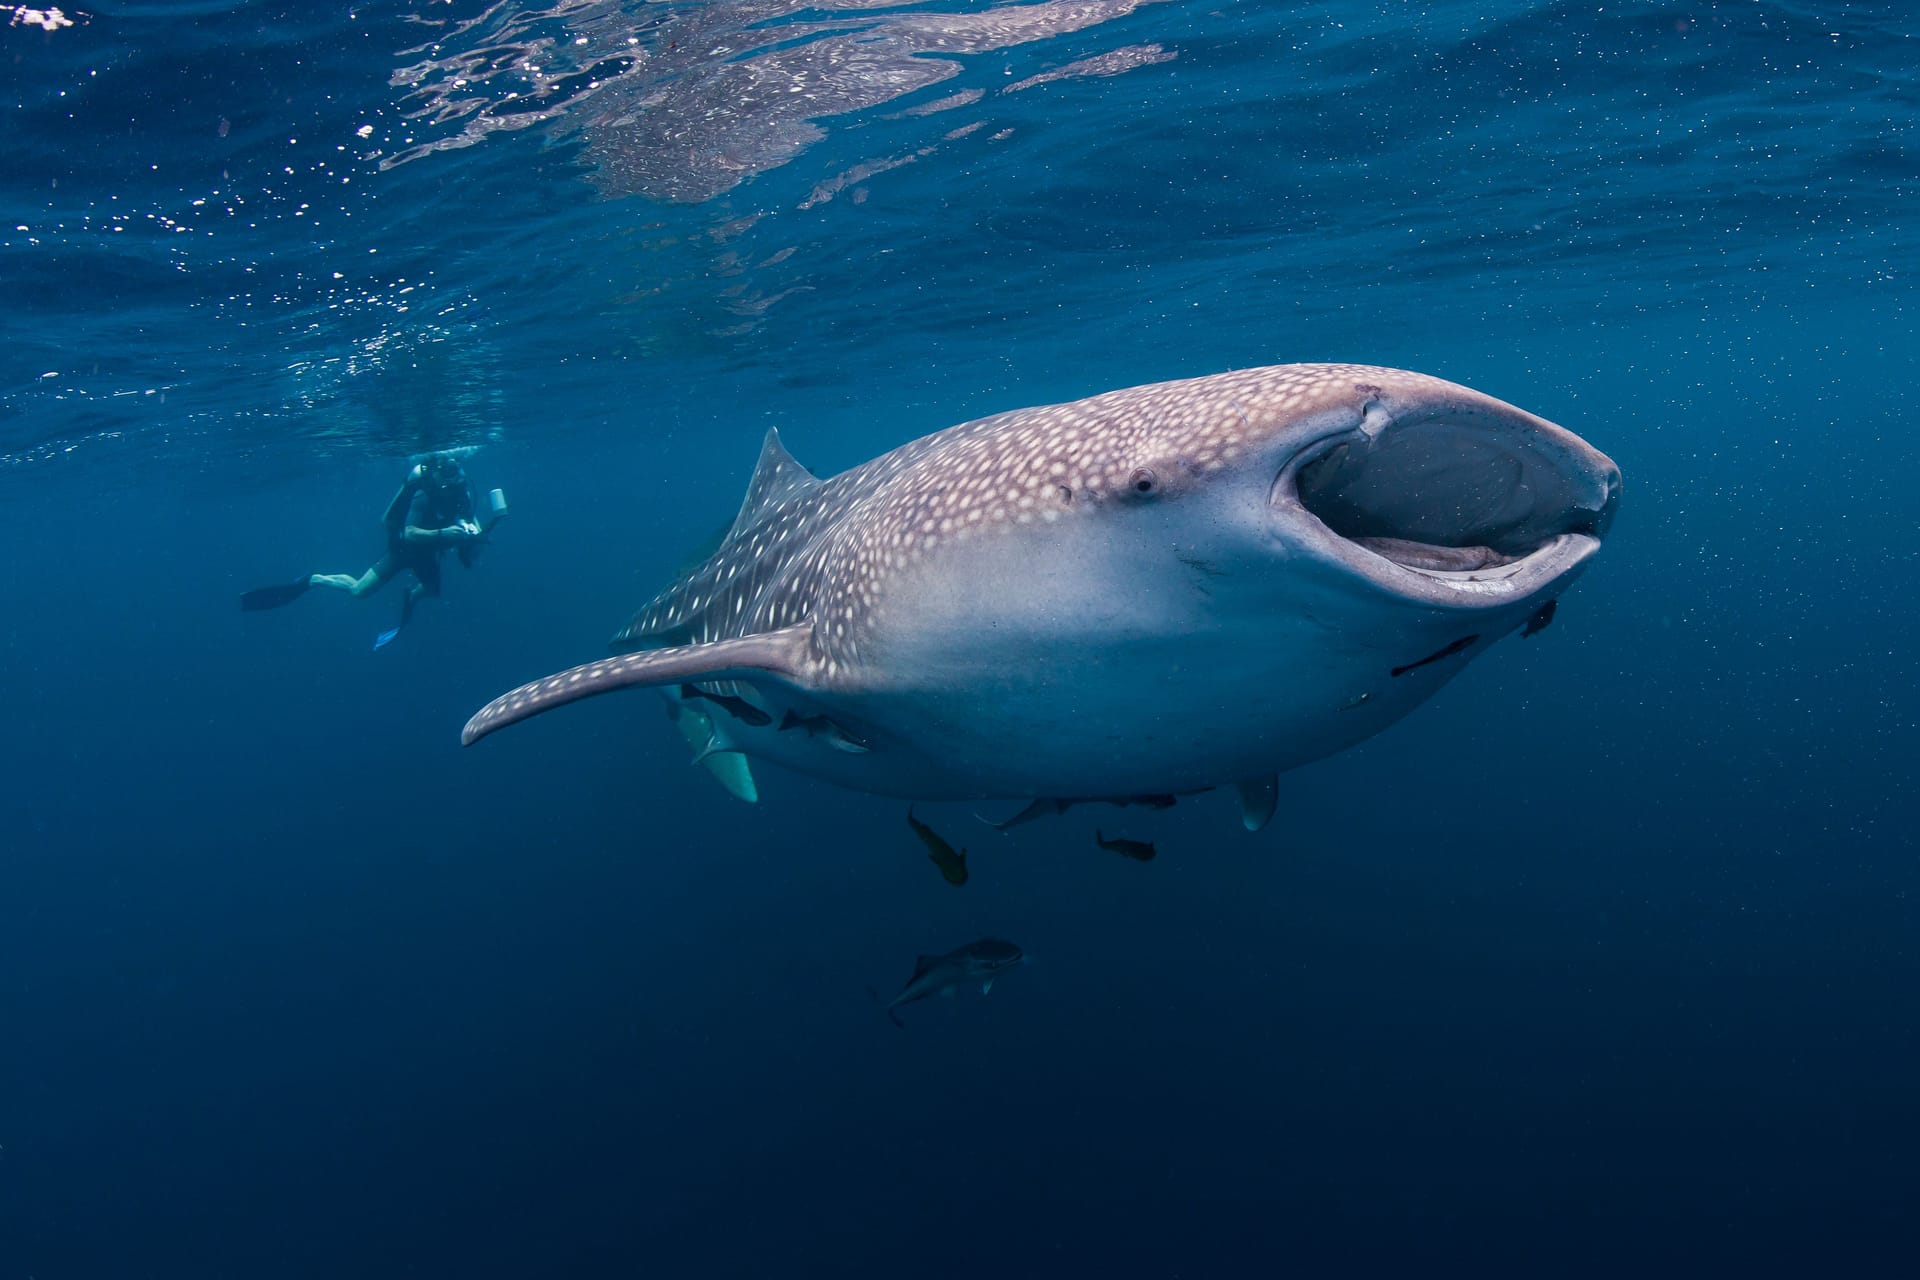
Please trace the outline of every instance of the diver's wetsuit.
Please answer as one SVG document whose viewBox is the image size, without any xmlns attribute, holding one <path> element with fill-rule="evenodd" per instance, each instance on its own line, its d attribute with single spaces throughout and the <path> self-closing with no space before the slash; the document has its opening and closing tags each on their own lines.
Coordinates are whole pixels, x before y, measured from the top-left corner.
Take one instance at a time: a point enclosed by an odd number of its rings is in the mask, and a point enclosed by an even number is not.
<svg viewBox="0 0 1920 1280">
<path fill-rule="evenodd" d="M 464 478 L 440 488 L 426 482 L 403 486 L 383 517 L 388 539 L 388 553 L 370 570 L 383 581 L 402 569 L 411 569 L 425 595 L 439 595 L 442 581 L 439 557 L 449 546 L 457 546 L 464 552 L 472 539 L 464 535 L 448 532 L 473 516 L 474 505 L 470 488 Z"/>
<path fill-rule="evenodd" d="M 403 602 L 401 625 L 406 623 L 418 598 L 440 593 L 442 580 L 440 555 L 449 548 L 456 548 L 464 563 L 470 563 L 476 536 L 461 524 L 472 517 L 474 506 L 471 488 L 463 472 L 433 478 L 422 467 L 412 470 L 382 517 L 387 535 L 387 553 L 361 576 L 314 574 L 310 584 L 348 591 L 357 597 L 373 593 L 402 570 L 411 570 L 417 580 Z"/>
</svg>

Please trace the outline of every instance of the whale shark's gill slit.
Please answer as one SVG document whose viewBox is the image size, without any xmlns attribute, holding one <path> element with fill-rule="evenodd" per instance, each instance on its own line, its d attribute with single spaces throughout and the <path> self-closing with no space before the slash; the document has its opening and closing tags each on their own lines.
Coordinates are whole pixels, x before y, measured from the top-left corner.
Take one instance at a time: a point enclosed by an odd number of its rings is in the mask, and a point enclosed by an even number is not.
<svg viewBox="0 0 1920 1280">
<path fill-rule="evenodd" d="M 1407 568 L 1433 572 L 1468 572 L 1506 565 L 1529 556 L 1563 534 L 1591 531 L 1596 513 L 1581 501 L 1589 477 L 1569 471 L 1566 459 L 1544 439 L 1497 423 L 1429 419 L 1393 422 L 1374 435 L 1359 434 L 1334 444 L 1299 466 L 1294 483 L 1300 504 L 1336 535 Z"/>
</svg>

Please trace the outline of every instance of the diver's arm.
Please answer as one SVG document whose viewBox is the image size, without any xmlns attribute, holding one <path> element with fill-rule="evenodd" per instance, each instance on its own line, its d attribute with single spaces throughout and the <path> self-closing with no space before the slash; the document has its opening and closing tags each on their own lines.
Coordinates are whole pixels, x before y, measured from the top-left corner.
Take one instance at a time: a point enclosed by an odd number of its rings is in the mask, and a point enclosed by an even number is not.
<svg viewBox="0 0 1920 1280">
<path fill-rule="evenodd" d="M 402 536 L 405 543 L 415 546 L 434 548 L 446 548 L 479 536 L 478 529 L 463 521 L 440 529 L 429 529 L 411 525 L 406 526 Z"/>
</svg>

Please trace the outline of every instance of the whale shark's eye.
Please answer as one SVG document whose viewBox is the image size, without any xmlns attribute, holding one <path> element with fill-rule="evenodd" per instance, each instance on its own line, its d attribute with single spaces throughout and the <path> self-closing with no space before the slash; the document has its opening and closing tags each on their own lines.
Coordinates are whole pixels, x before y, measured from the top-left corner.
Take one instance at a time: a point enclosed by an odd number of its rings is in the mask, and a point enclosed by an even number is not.
<svg viewBox="0 0 1920 1280">
<path fill-rule="evenodd" d="M 1129 479 L 1129 488 L 1139 494 L 1150 494 L 1156 491 L 1158 484 L 1157 478 L 1152 470 L 1144 468 L 1134 470 Z"/>
</svg>

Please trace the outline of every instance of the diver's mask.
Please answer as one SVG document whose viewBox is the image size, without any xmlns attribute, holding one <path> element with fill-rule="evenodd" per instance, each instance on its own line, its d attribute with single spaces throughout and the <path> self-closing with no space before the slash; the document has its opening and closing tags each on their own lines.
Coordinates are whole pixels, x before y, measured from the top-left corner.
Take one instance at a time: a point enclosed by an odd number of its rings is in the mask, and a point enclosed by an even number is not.
<svg viewBox="0 0 1920 1280">
<path fill-rule="evenodd" d="M 458 460 L 438 454 L 425 462 L 422 474 L 423 479 L 440 497 L 450 497 L 467 489 L 467 478 Z"/>
</svg>

